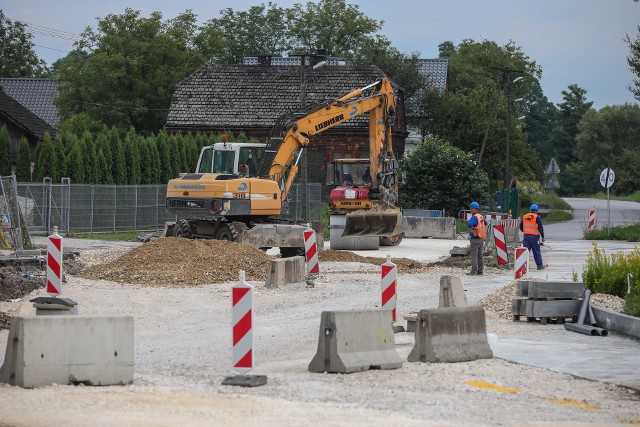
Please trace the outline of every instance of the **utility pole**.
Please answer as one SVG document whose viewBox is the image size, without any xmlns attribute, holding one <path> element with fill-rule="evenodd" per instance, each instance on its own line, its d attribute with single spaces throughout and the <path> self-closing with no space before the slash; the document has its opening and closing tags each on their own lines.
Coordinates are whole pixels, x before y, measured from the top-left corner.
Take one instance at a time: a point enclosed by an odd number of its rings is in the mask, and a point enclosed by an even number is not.
<svg viewBox="0 0 640 427">
<path fill-rule="evenodd" d="M 507 123 L 505 147 L 505 170 L 503 184 L 503 188 L 508 188 L 510 181 L 510 143 L 511 121 L 512 88 L 512 84 L 522 79 L 523 77 L 519 76 L 512 80 L 512 76 L 515 74 L 523 74 L 524 70 L 518 70 L 505 67 L 492 67 L 492 68 L 501 72 L 502 74 L 500 87 L 506 85 L 507 105 Z M 480 160 L 481 160 L 492 119 L 490 119 L 485 134 L 485 138 L 481 150 Z M 492 116 L 494 115 L 492 111 Z"/>
</svg>

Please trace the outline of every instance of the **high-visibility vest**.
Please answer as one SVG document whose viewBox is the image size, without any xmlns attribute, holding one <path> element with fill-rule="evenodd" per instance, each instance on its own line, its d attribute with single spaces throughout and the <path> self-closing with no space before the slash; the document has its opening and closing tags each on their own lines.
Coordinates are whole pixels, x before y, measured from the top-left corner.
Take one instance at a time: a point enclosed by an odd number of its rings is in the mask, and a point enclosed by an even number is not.
<svg viewBox="0 0 640 427">
<path fill-rule="evenodd" d="M 477 238 L 485 239 L 486 237 L 486 227 L 484 223 L 484 219 L 482 215 L 480 214 L 475 214 L 474 216 L 476 217 L 478 221 L 478 225 L 474 227 L 471 228 L 471 231 L 474 237 L 479 237 Z"/>
<path fill-rule="evenodd" d="M 524 215 L 522 220 L 523 222 L 523 233 L 527 235 L 540 235 L 538 228 L 537 219 L 538 215 L 534 213 L 529 213 Z"/>
</svg>

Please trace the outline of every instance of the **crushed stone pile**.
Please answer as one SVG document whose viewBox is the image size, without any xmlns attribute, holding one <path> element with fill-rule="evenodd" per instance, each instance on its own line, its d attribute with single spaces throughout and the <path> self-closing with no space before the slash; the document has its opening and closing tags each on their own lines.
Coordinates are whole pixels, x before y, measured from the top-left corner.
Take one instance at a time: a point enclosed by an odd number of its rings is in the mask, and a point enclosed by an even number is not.
<svg viewBox="0 0 640 427">
<path fill-rule="evenodd" d="M 488 296 L 480 300 L 478 304 L 488 311 L 491 311 L 499 315 L 500 318 L 511 320 L 513 319 L 512 305 L 512 300 L 519 297 L 516 296 L 517 286 L 517 280 L 513 280 L 512 282 Z M 590 304 L 609 309 L 621 313 L 624 308 L 624 300 L 616 296 L 604 294 L 593 294 L 590 299 Z"/>
<path fill-rule="evenodd" d="M 361 256 L 349 251 L 332 250 L 330 249 L 319 252 L 318 258 L 320 262 L 350 262 L 367 263 L 381 266 L 386 260 L 385 258 L 373 257 L 367 257 Z M 397 265 L 398 270 L 404 273 L 414 273 L 424 271 L 428 266 L 428 265 L 412 259 L 404 258 L 391 258 L 392 262 Z"/>
<path fill-rule="evenodd" d="M 255 246 L 225 241 L 176 238 L 168 237 L 154 240 L 127 252 L 110 262 L 92 266 L 81 272 L 77 276 L 89 279 L 98 279 L 126 283 L 179 287 L 238 281 L 238 270 L 245 270 L 246 279 L 252 281 L 265 281 L 270 262 L 273 258 Z"/>
</svg>

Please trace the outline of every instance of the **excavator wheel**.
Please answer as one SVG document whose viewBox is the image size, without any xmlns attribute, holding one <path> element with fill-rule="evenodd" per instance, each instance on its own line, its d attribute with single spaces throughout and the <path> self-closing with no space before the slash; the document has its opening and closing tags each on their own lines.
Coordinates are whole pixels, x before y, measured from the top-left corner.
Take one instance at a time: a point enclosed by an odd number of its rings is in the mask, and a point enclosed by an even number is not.
<svg viewBox="0 0 640 427">
<path fill-rule="evenodd" d="M 287 258 L 297 256 L 303 256 L 305 255 L 304 250 L 304 248 L 294 247 L 281 247 L 280 249 L 280 253 L 282 258 Z"/>
<path fill-rule="evenodd" d="M 174 227 L 173 234 L 174 237 L 179 237 L 193 239 L 193 234 L 189 223 L 187 219 L 182 219 L 177 221 Z"/>
<path fill-rule="evenodd" d="M 214 239 L 220 240 L 231 241 L 237 241 L 238 235 L 236 228 L 230 224 L 226 223 L 221 223 Z"/>
<path fill-rule="evenodd" d="M 381 237 L 380 240 L 380 246 L 398 246 L 402 240 L 404 236 L 404 233 L 400 233 L 389 237 Z"/>
</svg>

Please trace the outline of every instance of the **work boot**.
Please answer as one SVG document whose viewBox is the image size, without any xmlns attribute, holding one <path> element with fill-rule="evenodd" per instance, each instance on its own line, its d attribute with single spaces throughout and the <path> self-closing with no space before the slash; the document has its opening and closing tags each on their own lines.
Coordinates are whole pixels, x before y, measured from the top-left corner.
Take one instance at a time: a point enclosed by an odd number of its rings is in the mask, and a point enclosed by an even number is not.
<svg viewBox="0 0 640 427">
<path fill-rule="evenodd" d="M 466 273 L 466 275 L 473 276 L 475 276 L 479 274 L 473 271 L 470 272 Z"/>
<path fill-rule="evenodd" d="M 483 271 L 478 271 L 477 275 L 483 275 Z"/>
</svg>

